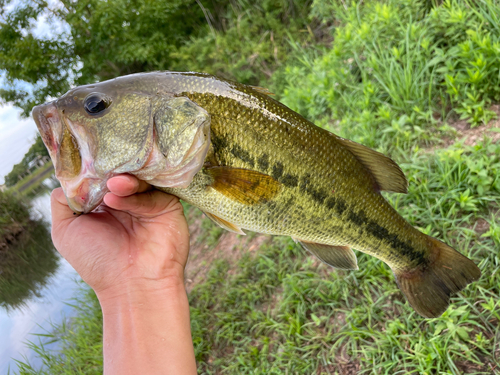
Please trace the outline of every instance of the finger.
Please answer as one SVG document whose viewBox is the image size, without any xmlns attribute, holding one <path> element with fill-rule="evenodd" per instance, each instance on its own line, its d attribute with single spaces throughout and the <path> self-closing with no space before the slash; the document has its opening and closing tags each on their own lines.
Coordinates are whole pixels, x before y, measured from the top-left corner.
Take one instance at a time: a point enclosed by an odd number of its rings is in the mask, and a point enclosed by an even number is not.
<svg viewBox="0 0 500 375">
<path fill-rule="evenodd" d="M 56 227 L 60 222 L 71 218 L 72 219 L 78 217 L 74 213 L 69 207 L 65 196 L 62 188 L 57 188 L 52 191 L 51 196 L 51 207 L 52 221 Z"/>
<path fill-rule="evenodd" d="M 112 193 L 118 196 L 128 196 L 133 194 L 138 193 L 144 192 L 151 189 L 151 185 L 145 182 L 138 179 L 135 176 L 123 174 L 125 175 L 121 175 L 113 177 L 107 182 L 107 186 Z"/>
<path fill-rule="evenodd" d="M 182 213 L 182 206 L 177 197 L 158 191 L 152 191 L 139 194 L 137 194 L 125 197 L 121 197 L 111 193 L 106 194 L 104 198 L 105 204 L 109 207 L 116 210 L 127 211 L 134 215 L 147 216 L 156 216 L 176 210 L 180 210 Z"/>
</svg>

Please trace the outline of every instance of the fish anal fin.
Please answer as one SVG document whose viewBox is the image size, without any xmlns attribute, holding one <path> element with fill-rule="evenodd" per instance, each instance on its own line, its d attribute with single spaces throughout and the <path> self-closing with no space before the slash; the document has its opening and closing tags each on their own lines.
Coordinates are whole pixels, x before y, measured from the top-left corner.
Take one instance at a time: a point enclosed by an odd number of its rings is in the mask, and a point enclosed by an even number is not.
<svg viewBox="0 0 500 375">
<path fill-rule="evenodd" d="M 253 90 L 265 95 L 274 96 L 274 93 L 271 92 L 266 88 L 258 86 L 250 86 Z"/>
<path fill-rule="evenodd" d="M 244 169 L 221 166 L 219 167 L 210 167 L 205 169 L 205 172 L 211 176 L 213 180 L 211 187 L 227 197 L 245 205 L 253 205 L 267 202 L 275 197 L 281 189 L 281 184 L 268 175 L 255 171 Z"/>
<path fill-rule="evenodd" d="M 323 262 L 335 268 L 347 270 L 358 270 L 357 261 L 356 256 L 350 247 L 337 245 L 337 246 L 309 242 L 297 239 L 293 239 L 300 243 L 302 247 L 310 252 Z"/>
<path fill-rule="evenodd" d="M 342 138 L 338 138 L 341 144 L 351 151 L 354 156 L 358 159 L 373 176 L 377 184 L 378 189 L 382 191 L 387 191 L 399 193 L 407 193 L 408 182 L 401 168 L 390 158 L 380 153 L 360 144 Z"/>
<path fill-rule="evenodd" d="M 244 235 L 246 235 L 246 233 L 242 231 L 243 230 L 239 227 L 215 215 L 207 212 L 204 212 L 205 215 L 222 228 L 228 231 L 239 234 Z"/>
<path fill-rule="evenodd" d="M 399 287 L 412 307 L 421 315 L 427 318 L 433 318 L 438 317 L 448 308 L 451 295 L 458 292 L 464 288 L 470 283 L 480 278 L 481 274 L 480 270 L 472 261 L 444 243 L 430 236 L 429 241 L 431 245 L 431 260 L 427 263 L 421 265 L 410 271 L 393 270 Z"/>
</svg>

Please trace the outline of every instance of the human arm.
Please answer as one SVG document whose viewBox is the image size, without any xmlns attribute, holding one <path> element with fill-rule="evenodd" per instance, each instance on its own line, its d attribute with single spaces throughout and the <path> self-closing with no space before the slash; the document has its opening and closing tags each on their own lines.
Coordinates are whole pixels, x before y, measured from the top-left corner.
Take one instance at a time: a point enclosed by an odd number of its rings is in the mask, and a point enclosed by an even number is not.
<svg viewBox="0 0 500 375">
<path fill-rule="evenodd" d="M 108 180 L 108 186 L 111 192 L 104 197 L 104 204 L 96 211 L 86 215 L 75 216 L 68 206 L 61 189 L 54 190 L 52 197 L 53 242 L 59 251 L 95 291 L 100 302 L 103 313 L 104 327 L 104 374 L 196 374 L 196 368 L 189 321 L 189 308 L 183 280 L 189 245 L 189 235 L 181 204 L 176 197 L 157 191 L 148 191 L 148 185 L 131 176 L 123 175 Z"/>
</svg>

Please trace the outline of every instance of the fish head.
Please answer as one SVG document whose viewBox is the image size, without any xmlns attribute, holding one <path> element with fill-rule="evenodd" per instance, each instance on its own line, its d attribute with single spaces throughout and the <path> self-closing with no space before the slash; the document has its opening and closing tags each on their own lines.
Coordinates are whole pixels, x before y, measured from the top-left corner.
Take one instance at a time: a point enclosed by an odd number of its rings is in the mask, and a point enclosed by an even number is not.
<svg viewBox="0 0 500 375">
<path fill-rule="evenodd" d="M 209 134 L 210 118 L 205 110 L 185 97 L 177 97 L 163 88 L 160 93 L 154 80 L 142 78 L 140 74 L 74 88 L 57 100 L 34 107 L 32 114 L 55 167 L 55 173 L 63 189 L 70 207 L 75 213 L 89 213 L 98 206 L 107 192 L 106 181 L 117 174 L 130 173 L 152 184 L 168 187 L 187 187 L 196 173 L 201 169 L 209 146 Z"/>
</svg>

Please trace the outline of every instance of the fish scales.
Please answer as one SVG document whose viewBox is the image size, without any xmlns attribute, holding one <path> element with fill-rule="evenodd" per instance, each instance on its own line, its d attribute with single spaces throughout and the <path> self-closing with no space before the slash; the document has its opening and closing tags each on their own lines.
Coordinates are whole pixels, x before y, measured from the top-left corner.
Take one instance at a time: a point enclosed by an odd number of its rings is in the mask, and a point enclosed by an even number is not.
<svg viewBox="0 0 500 375">
<path fill-rule="evenodd" d="M 198 207 L 222 227 L 238 233 L 243 229 L 269 234 L 290 236 L 325 263 L 344 269 L 358 269 L 351 247 L 374 256 L 388 264 L 394 272 L 398 286 L 418 313 L 426 317 L 438 317 L 449 305 L 450 296 L 480 277 L 480 271 L 474 263 L 447 245 L 416 230 L 390 206 L 380 193 L 381 190 L 405 193 L 407 182 L 401 170 L 391 159 L 356 143 L 341 138 L 315 125 L 267 95 L 266 90 L 232 82 L 202 73 L 153 72 L 132 75 L 73 89 L 57 100 L 34 108 L 33 115 L 56 168 L 56 175 L 60 181 L 71 208 L 77 213 L 89 213 L 101 203 L 108 179 L 119 173 L 130 173 L 164 191 L 175 195 Z"/>
<path fill-rule="evenodd" d="M 181 92 L 210 113 L 212 117 L 211 134 L 215 155 L 220 165 L 252 169 L 270 175 L 284 185 L 283 190 L 277 197 L 262 206 L 250 207 L 233 201 L 217 191 L 205 188 L 209 184 L 201 172 L 187 189 L 163 189 L 201 208 L 245 229 L 270 234 L 291 236 L 309 241 L 333 245 L 349 245 L 376 257 L 396 268 L 409 269 L 421 262 L 426 253 L 427 239 L 406 222 L 373 188 L 373 178 L 350 151 L 335 141 L 334 135 L 319 128 L 268 96 L 253 92 L 250 88 L 229 86 L 224 90 L 216 81 L 212 87 L 204 77 L 193 77 L 190 91 Z M 403 257 L 398 253 L 403 243 L 407 250 Z M 268 126 L 270 120 L 274 126 Z"/>
</svg>

